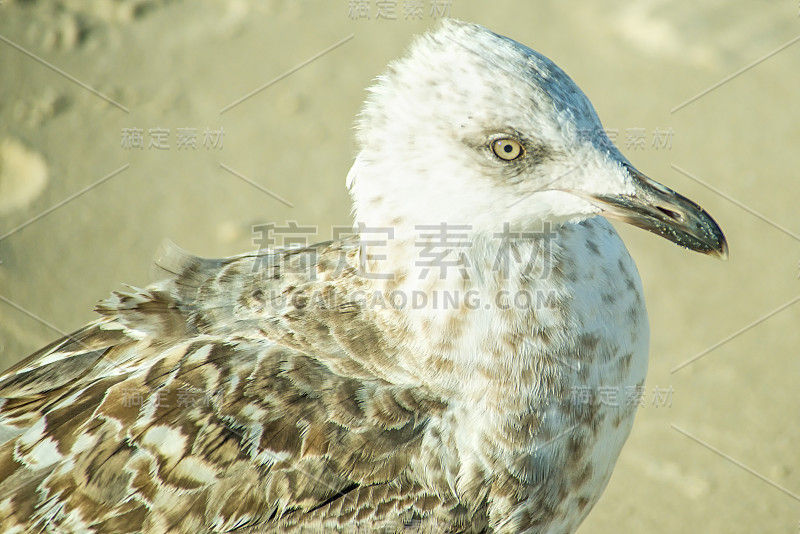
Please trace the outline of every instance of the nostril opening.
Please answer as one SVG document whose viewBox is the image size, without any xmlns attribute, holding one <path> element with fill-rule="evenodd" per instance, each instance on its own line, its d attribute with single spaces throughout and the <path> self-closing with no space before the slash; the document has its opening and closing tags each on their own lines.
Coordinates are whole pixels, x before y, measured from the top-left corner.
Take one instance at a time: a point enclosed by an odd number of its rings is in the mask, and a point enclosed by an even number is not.
<svg viewBox="0 0 800 534">
<path fill-rule="evenodd" d="M 656 206 L 656 209 L 669 218 L 678 221 L 684 220 L 680 213 L 658 206 Z"/>
</svg>

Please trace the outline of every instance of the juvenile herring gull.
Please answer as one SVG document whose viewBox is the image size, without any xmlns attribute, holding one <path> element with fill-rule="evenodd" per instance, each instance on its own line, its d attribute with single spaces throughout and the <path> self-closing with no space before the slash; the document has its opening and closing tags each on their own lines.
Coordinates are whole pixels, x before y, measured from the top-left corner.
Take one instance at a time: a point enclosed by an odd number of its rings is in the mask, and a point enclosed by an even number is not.
<svg viewBox="0 0 800 534">
<path fill-rule="evenodd" d="M 359 235 L 299 249 L 257 252 L 223 259 L 202 259 L 168 245 L 157 261 L 169 276 L 147 288 L 117 292 L 97 306 L 100 319 L 37 352 L 0 377 L 0 530 L 5 533 L 334 532 L 573 533 L 600 497 L 631 428 L 647 366 L 649 329 L 639 276 L 633 260 L 607 218 L 621 219 L 702 254 L 726 257 L 727 245 L 719 226 L 697 204 L 639 173 L 608 139 L 588 99 L 561 69 L 535 51 L 474 24 L 445 20 L 438 29 L 417 39 L 404 59 L 392 63 L 371 89 L 357 124 L 359 152 L 348 178 Z"/>
</svg>

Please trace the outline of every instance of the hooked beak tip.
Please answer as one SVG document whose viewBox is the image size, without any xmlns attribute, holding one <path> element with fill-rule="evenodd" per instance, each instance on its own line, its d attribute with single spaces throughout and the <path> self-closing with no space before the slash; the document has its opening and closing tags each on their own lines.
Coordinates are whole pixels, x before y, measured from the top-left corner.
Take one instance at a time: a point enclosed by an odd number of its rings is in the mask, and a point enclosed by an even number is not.
<svg viewBox="0 0 800 534">
<path fill-rule="evenodd" d="M 594 194 L 583 195 L 601 210 L 605 216 L 623 221 L 656 234 L 687 249 L 726 260 L 729 255 L 728 243 L 721 229 L 714 219 L 696 203 L 644 175 L 630 165 L 624 164 L 634 185 L 634 193 L 622 195 Z"/>
</svg>

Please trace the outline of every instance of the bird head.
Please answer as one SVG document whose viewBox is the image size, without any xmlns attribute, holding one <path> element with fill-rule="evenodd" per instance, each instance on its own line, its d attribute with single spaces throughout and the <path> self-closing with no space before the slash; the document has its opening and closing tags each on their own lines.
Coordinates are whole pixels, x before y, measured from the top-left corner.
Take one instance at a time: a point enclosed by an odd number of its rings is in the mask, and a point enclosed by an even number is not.
<svg viewBox="0 0 800 534">
<path fill-rule="evenodd" d="M 540 228 L 543 220 L 558 225 L 600 215 L 618 219 L 654 233 L 691 250 L 726 258 L 727 242 L 717 223 L 697 204 L 637 171 L 608 138 L 592 105 L 575 83 L 553 62 L 529 48 L 475 24 L 446 19 L 438 29 L 417 39 L 405 58 L 392 63 L 372 87 L 356 126 L 360 152 L 348 177 L 356 219 L 366 225 L 401 228 L 420 223 L 469 224 L 473 232 L 496 232 L 503 222 L 519 227 Z"/>
</svg>

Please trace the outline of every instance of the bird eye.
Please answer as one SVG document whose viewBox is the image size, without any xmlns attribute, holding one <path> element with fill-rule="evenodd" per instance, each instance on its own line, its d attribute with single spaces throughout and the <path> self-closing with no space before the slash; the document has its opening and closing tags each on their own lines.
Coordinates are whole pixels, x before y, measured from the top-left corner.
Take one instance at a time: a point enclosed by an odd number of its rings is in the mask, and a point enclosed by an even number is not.
<svg viewBox="0 0 800 534">
<path fill-rule="evenodd" d="M 492 142 L 491 147 L 494 154 L 499 158 L 506 161 L 516 160 L 524 154 L 524 149 L 521 143 L 515 139 L 511 138 L 501 138 L 503 139 L 498 139 Z"/>
</svg>

